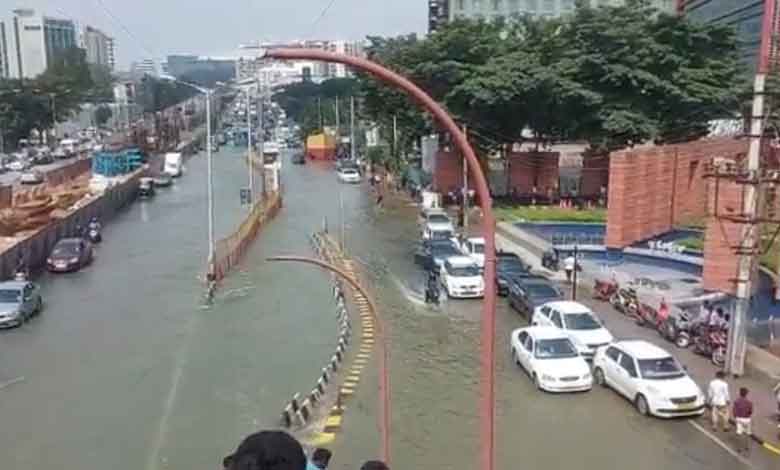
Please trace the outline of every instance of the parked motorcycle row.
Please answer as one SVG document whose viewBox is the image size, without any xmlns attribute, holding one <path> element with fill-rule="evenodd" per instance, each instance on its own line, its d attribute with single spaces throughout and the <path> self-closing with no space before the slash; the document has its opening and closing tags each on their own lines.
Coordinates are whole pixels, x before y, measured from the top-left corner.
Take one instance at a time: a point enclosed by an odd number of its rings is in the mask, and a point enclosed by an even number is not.
<svg viewBox="0 0 780 470">
<path fill-rule="evenodd" d="M 637 294 L 636 288 L 631 285 L 621 286 L 615 281 L 596 280 L 593 291 L 593 299 L 608 302 L 621 313 L 634 319 L 638 325 L 643 326 L 657 330 L 660 335 L 680 348 L 692 347 L 696 353 L 710 358 L 715 365 L 721 367 L 725 362 L 728 331 L 726 327 L 713 327 L 704 322 L 697 322 L 686 312 L 681 310 L 664 315 L 659 313 L 658 309 L 652 307 L 640 301 Z"/>
</svg>

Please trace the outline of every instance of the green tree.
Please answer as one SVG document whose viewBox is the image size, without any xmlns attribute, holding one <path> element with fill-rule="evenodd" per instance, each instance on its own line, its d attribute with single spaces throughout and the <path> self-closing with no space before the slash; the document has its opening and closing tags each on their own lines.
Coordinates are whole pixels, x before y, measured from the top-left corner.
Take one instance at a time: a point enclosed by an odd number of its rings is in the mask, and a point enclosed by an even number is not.
<svg viewBox="0 0 780 470">
<path fill-rule="evenodd" d="M 112 116 L 112 110 L 108 106 L 102 105 L 95 110 L 95 120 L 98 126 L 104 126 Z"/>
</svg>

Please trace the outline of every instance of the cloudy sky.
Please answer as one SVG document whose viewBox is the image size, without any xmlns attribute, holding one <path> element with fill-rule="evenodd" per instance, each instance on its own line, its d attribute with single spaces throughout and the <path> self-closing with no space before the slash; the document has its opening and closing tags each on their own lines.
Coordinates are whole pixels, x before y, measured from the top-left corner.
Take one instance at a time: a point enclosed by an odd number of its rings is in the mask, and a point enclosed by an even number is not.
<svg viewBox="0 0 780 470">
<path fill-rule="evenodd" d="M 83 24 L 94 25 L 117 39 L 118 63 L 123 69 L 132 61 L 151 56 L 161 58 L 170 53 L 192 53 L 204 55 L 234 55 L 238 44 L 254 40 L 325 39 L 361 39 L 370 34 L 389 35 L 425 31 L 427 20 L 427 0 L 7 0 L 2 0 L 0 17 L 9 17 L 11 8 L 30 7 L 52 16 L 67 16 Z M 316 20 L 331 1 L 332 5 L 324 17 L 315 25 Z"/>
</svg>

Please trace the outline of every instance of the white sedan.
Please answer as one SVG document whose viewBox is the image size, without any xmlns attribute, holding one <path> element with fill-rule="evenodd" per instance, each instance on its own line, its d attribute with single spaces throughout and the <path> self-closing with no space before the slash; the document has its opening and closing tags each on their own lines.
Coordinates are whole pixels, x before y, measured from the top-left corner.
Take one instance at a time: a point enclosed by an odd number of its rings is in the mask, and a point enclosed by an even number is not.
<svg viewBox="0 0 780 470">
<path fill-rule="evenodd" d="M 589 366 L 566 335 L 556 328 L 540 326 L 532 326 L 514 330 L 511 335 L 511 351 L 513 360 L 529 374 L 538 389 L 550 392 L 569 392 L 586 391 L 592 388 L 593 381 Z"/>
<path fill-rule="evenodd" d="M 449 297 L 454 298 L 478 298 L 484 296 L 484 283 L 481 271 L 471 258 L 464 256 L 453 256 L 446 259 L 441 268 L 441 282 Z"/>
<path fill-rule="evenodd" d="M 594 358 L 594 378 L 599 385 L 611 387 L 618 393 L 632 402 L 641 414 L 662 417 L 700 416 L 705 412 L 705 399 L 697 384 L 690 378 L 683 367 L 666 351 L 644 340 L 627 340 L 613 343 L 598 350 Z"/>
<path fill-rule="evenodd" d="M 343 168 L 339 169 L 337 173 L 339 181 L 346 183 L 361 183 L 361 175 L 356 169 L 352 168 Z"/>
<path fill-rule="evenodd" d="M 20 181 L 22 184 L 33 185 L 41 184 L 44 182 L 44 178 L 43 174 L 39 171 L 35 170 L 26 171 L 20 175 Z"/>
<path fill-rule="evenodd" d="M 591 359 L 598 348 L 610 343 L 615 339 L 588 307 L 573 301 L 555 301 L 543 304 L 535 308 L 531 321 L 532 325 L 549 326 L 555 327 L 567 334 L 582 355 L 587 359 Z"/>
</svg>

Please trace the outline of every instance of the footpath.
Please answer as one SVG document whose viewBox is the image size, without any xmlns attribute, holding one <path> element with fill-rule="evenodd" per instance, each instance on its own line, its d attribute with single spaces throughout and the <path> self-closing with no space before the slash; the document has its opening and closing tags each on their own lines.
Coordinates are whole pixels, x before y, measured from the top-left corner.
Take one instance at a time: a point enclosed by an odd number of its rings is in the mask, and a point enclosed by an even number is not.
<svg viewBox="0 0 780 470">
<path fill-rule="evenodd" d="M 780 429 L 777 414 L 777 403 L 771 389 L 780 379 L 780 359 L 758 348 L 751 347 L 746 374 L 741 377 L 729 379 L 732 398 L 736 397 L 740 387 L 747 387 L 750 391 L 750 397 L 754 404 L 753 437 L 755 442 L 776 458 L 780 458 Z M 693 353 L 692 349 L 680 349 L 663 339 L 656 331 L 638 326 L 634 320 L 616 310 L 607 302 L 596 301 L 592 297 L 592 288 L 595 278 L 583 272 L 578 282 L 577 300 L 590 308 L 599 315 L 613 334 L 618 338 L 632 338 L 643 339 L 653 342 L 676 356 L 705 393 L 717 369 L 708 358 Z M 549 271 L 541 266 L 541 250 L 505 225 L 500 223 L 497 232 L 497 247 L 517 254 L 532 265 L 532 269 L 542 273 L 558 283 L 564 292 L 572 292 L 572 285 L 565 282 L 565 277 L 562 273 Z M 718 439 L 733 448 L 737 447 L 735 435 L 718 434 Z M 709 419 L 707 415 L 696 421 L 705 429 L 710 429 Z"/>
</svg>

